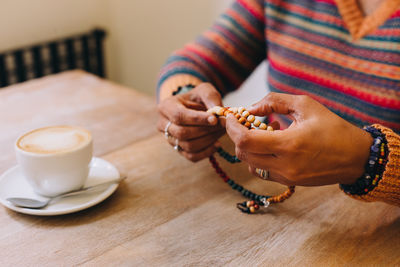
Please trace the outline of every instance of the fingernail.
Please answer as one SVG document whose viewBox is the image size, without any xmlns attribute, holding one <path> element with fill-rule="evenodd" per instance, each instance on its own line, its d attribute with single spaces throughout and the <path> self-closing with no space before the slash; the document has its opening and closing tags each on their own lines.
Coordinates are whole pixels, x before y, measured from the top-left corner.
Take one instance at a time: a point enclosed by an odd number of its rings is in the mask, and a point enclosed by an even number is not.
<svg viewBox="0 0 400 267">
<path fill-rule="evenodd" d="M 207 120 L 208 120 L 209 124 L 213 125 L 217 124 L 218 121 L 216 117 L 214 116 L 209 116 Z"/>
</svg>

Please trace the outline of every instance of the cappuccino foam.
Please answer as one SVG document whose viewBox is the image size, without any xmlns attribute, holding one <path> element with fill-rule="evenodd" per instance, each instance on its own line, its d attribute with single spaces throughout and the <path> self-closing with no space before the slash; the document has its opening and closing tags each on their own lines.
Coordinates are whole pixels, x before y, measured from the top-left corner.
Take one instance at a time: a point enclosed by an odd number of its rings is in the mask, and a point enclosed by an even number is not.
<svg viewBox="0 0 400 267">
<path fill-rule="evenodd" d="M 48 127 L 35 130 L 28 133 L 22 136 L 17 142 L 18 147 L 23 150 L 28 152 L 44 154 L 48 154 L 61 153 L 71 151 L 79 148 L 84 146 L 91 140 L 91 136 L 89 132 L 83 129 L 77 127 L 67 126 L 55 126 L 53 127 Z"/>
</svg>

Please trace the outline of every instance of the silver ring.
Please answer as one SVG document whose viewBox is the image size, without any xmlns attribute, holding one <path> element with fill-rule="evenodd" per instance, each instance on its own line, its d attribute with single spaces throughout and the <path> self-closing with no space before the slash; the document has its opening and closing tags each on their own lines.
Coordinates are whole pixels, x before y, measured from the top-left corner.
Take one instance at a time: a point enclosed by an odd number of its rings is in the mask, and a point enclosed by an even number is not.
<svg viewBox="0 0 400 267">
<path fill-rule="evenodd" d="M 175 139 L 175 143 L 174 150 L 179 151 L 183 149 L 179 146 L 179 140 L 177 139 Z"/>
<path fill-rule="evenodd" d="M 270 174 L 269 170 L 259 169 L 261 168 L 256 168 L 256 170 L 255 170 L 258 175 L 263 179 L 265 180 L 269 180 L 270 176 Z"/>
<path fill-rule="evenodd" d="M 170 135 L 168 131 L 168 130 L 172 123 L 170 122 L 172 121 L 169 121 L 166 126 L 164 132 L 165 137 L 167 140 L 169 136 L 170 138 Z"/>
</svg>

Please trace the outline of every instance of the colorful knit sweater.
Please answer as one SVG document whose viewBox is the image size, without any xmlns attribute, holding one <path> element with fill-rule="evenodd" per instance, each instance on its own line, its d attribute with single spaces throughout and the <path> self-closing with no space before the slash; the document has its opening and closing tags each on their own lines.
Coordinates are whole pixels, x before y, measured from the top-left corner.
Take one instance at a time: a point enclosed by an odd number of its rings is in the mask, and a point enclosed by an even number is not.
<svg viewBox="0 0 400 267">
<path fill-rule="evenodd" d="M 383 201 L 400 206 L 400 136 L 395 132 L 400 133 L 400 0 L 387 0 L 371 15 L 365 18 L 359 8 L 356 0 L 236 0 L 232 6 L 220 17 L 214 25 L 194 42 L 175 52 L 169 59 L 161 71 L 158 87 L 158 97 L 169 95 L 179 86 L 191 83 L 210 82 L 223 94 L 236 89 L 263 60 L 268 59 L 268 86 L 271 91 L 284 93 L 309 95 L 346 120 L 360 127 L 366 125 L 375 123 L 386 135 L 390 152 L 384 175 L 378 186 L 362 198 L 368 201 Z"/>
</svg>

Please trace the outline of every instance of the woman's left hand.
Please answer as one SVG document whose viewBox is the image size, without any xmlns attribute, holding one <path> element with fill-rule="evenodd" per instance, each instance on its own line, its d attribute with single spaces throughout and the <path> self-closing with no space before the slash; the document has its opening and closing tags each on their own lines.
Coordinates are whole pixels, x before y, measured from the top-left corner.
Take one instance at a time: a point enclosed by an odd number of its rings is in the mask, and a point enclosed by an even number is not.
<svg viewBox="0 0 400 267">
<path fill-rule="evenodd" d="M 313 186 L 339 183 L 350 184 L 363 174 L 365 165 L 369 156 L 369 150 L 372 143 L 372 137 L 365 131 L 351 124 L 333 113 L 316 101 L 306 96 L 298 96 L 286 94 L 271 93 L 247 110 L 252 114 L 258 116 L 266 116 L 273 113 L 283 114 L 291 118 L 293 122 L 288 129 L 272 131 L 258 130 L 249 130 L 238 122 L 234 116 L 228 115 L 226 123 L 227 133 L 235 144 L 237 157 L 243 161 L 247 162 L 251 171 L 255 174 L 255 168 L 261 168 L 269 171 L 271 180 L 287 185 L 294 185 Z"/>
</svg>

